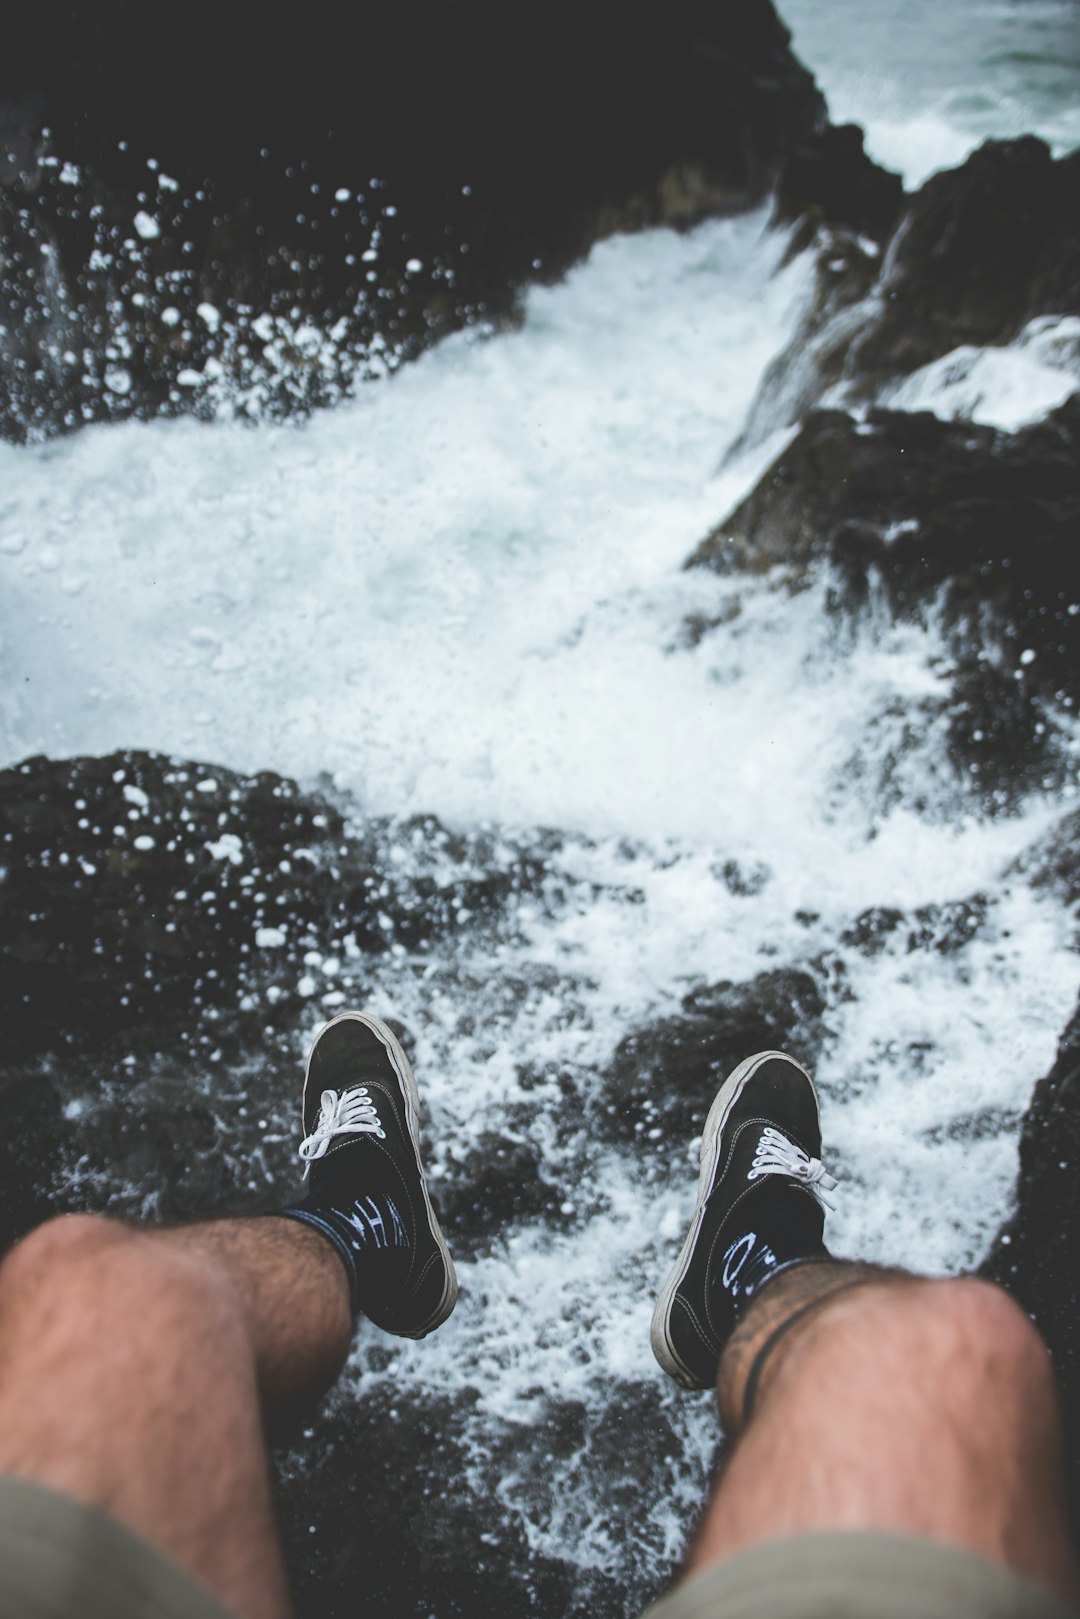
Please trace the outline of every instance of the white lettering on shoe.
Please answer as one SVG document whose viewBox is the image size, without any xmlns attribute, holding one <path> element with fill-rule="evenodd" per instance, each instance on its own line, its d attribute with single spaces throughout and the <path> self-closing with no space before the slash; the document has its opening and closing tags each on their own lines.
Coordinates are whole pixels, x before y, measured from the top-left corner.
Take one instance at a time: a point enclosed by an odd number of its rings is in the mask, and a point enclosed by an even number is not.
<svg viewBox="0 0 1080 1619">
<path fill-rule="evenodd" d="M 395 1205 L 388 1199 L 393 1227 L 392 1236 L 378 1206 L 371 1198 L 367 1197 L 354 1202 L 351 1213 L 342 1217 L 361 1239 L 359 1246 L 389 1247 L 407 1245 L 407 1236 L 404 1225 Z"/>
<path fill-rule="evenodd" d="M 721 1279 L 724 1290 L 737 1292 L 737 1279 L 752 1251 L 756 1240 L 756 1233 L 751 1231 L 745 1234 L 729 1247 L 724 1257 L 724 1266 Z"/>
<path fill-rule="evenodd" d="M 723 1287 L 733 1299 L 750 1298 L 780 1263 L 771 1247 L 764 1240 L 757 1249 L 758 1235 L 752 1231 L 746 1233 L 730 1246 L 724 1257 L 724 1265 L 720 1280 Z"/>
<path fill-rule="evenodd" d="M 372 1236 L 375 1246 L 380 1247 L 389 1245 L 384 1221 L 381 1212 L 369 1197 L 364 1211 L 370 1222 Z M 357 1208 L 361 1207 L 359 1202 Z"/>
</svg>

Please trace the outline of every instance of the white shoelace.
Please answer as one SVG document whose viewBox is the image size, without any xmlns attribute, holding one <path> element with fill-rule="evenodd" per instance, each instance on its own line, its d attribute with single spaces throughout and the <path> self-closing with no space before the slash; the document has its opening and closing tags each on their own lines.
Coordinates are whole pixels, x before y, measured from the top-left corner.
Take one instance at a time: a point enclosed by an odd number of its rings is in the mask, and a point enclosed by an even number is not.
<svg viewBox="0 0 1080 1619">
<path fill-rule="evenodd" d="M 378 1113 L 365 1085 L 339 1093 L 331 1088 L 321 1092 L 320 1115 L 313 1131 L 299 1146 L 299 1156 L 306 1162 L 305 1179 L 313 1161 L 324 1156 L 334 1138 L 342 1134 L 372 1133 L 380 1139 L 386 1138 Z"/>
<path fill-rule="evenodd" d="M 768 1125 L 763 1131 L 747 1179 L 753 1180 L 765 1175 L 780 1174 L 800 1181 L 822 1206 L 835 1210 L 835 1204 L 824 1194 L 837 1188 L 837 1180 L 826 1171 L 821 1159 L 810 1157 L 778 1130 Z"/>
</svg>

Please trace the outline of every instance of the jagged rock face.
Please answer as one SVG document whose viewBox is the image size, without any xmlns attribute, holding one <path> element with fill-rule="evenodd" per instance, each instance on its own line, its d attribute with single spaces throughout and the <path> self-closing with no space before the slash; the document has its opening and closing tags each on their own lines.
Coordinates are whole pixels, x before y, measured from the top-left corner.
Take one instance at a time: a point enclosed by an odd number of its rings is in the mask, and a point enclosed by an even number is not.
<svg viewBox="0 0 1080 1619">
<path fill-rule="evenodd" d="M 1074 1512 L 1080 1505 L 1080 1348 L 1075 1327 L 1080 1316 L 1080 1269 L 1077 1265 L 1080 1231 L 1080 1005 L 1062 1036 L 1055 1065 L 1036 1088 L 1022 1128 L 1015 1214 L 1004 1227 L 982 1269 L 982 1274 L 1006 1287 L 1031 1314 L 1048 1344 L 1058 1377 L 1065 1417 L 1065 1453 Z"/>
<path fill-rule="evenodd" d="M 811 973 L 788 968 L 764 972 L 742 985 L 725 982 L 697 989 L 684 998 L 680 1014 L 631 1033 L 619 1045 L 603 1083 L 610 1098 L 596 1125 L 599 1133 L 615 1139 L 653 1138 L 680 1141 L 700 1136 L 711 1100 L 734 1065 L 735 1054 L 765 1049 L 797 1050 L 803 1063 L 812 1064 L 822 1044 L 825 1003 L 820 986 Z"/>
<path fill-rule="evenodd" d="M 890 243 L 878 288 L 878 307 L 870 327 L 855 339 L 846 366 L 847 374 L 865 383 L 911 371 L 963 344 L 982 345 L 1008 342 L 1034 315 L 1080 312 L 1080 252 L 1075 223 L 1080 214 L 1080 153 L 1054 161 L 1046 144 L 1032 136 L 1015 141 L 986 143 L 959 168 L 932 176 L 912 199 Z"/>
<path fill-rule="evenodd" d="M 0 318 L 13 364 L 0 433 L 15 438 L 96 420 L 185 411 L 282 414 L 330 401 L 463 323 L 507 316 L 524 281 L 556 278 L 602 234 L 659 223 L 683 226 L 710 213 L 742 209 L 765 195 L 786 152 L 824 118 L 824 104 L 768 0 L 710 8 L 693 1 L 626 12 L 599 3 L 545 11 L 543 20 L 481 0 L 350 10 L 319 0 L 300 28 L 276 29 L 248 10 L 195 5 L 180 27 L 168 13 L 122 4 L 103 11 L 59 2 L 23 10 L 7 43 L 8 89 L 0 104 L 5 168 L 0 173 L 0 229 L 8 251 L 0 283 Z"/>
<path fill-rule="evenodd" d="M 774 221 L 779 224 L 802 221 L 801 245 L 808 246 L 815 229 L 822 227 L 842 228 L 863 234 L 880 244 L 891 236 L 906 197 L 900 176 L 879 166 L 865 153 L 862 130 L 856 125 L 830 125 L 803 140 L 786 160 L 777 181 L 774 205 Z"/>
<path fill-rule="evenodd" d="M 789 253 L 813 249 L 816 256 L 816 293 L 791 343 L 767 370 L 740 443 L 754 442 L 783 423 L 796 421 L 836 384 L 853 403 L 875 399 L 880 387 L 964 346 L 1007 345 L 1035 317 L 1080 312 L 1080 252 L 1074 223 L 1080 212 L 1080 153 L 1054 160 L 1046 143 L 1035 138 L 987 142 L 957 168 L 935 174 L 906 200 L 899 181 L 864 156 L 859 130 L 829 128 L 806 139 L 788 159 L 777 186 L 777 222 L 796 221 Z"/>
<path fill-rule="evenodd" d="M 30 1056 L 68 1044 L 97 1050 L 122 1037 L 159 1039 L 161 1030 L 190 1018 L 235 1012 L 242 987 L 279 982 L 270 1004 L 293 1019 L 306 998 L 304 957 L 317 938 L 335 937 L 351 960 L 430 943 L 467 925 L 477 927 L 512 894 L 541 896 L 544 856 L 519 850 L 504 869 L 484 837 L 455 838 L 431 818 L 351 829 L 338 806 L 270 773 L 251 778 L 150 754 L 119 753 L 105 760 L 31 761 L 0 774 L 0 839 L 19 854 L 0 890 L 5 962 L 3 1014 L 12 1055 Z M 392 852 L 395 845 L 424 853 L 405 878 Z"/>
<path fill-rule="evenodd" d="M 899 618 L 917 620 L 933 611 L 951 635 L 956 660 L 948 709 L 950 747 L 960 767 L 981 777 L 990 808 L 1011 805 L 1022 791 L 1060 783 L 1070 766 L 1055 748 L 1053 705 L 1073 706 L 1080 697 L 1080 601 L 1075 590 L 1077 537 L 1080 532 L 1080 394 L 1043 421 L 1011 435 L 968 423 L 946 423 L 931 415 L 871 410 L 862 423 L 841 412 L 816 412 L 743 503 L 701 545 L 687 563 L 726 572 L 772 569 L 795 586 L 823 568 L 829 569 L 834 611 L 858 613 L 873 595 Z"/>
</svg>

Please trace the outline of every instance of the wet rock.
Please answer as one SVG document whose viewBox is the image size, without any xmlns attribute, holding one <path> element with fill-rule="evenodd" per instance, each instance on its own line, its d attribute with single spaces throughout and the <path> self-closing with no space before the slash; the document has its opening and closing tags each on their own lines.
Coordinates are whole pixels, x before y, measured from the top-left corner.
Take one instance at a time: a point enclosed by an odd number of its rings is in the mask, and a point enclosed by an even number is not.
<svg viewBox="0 0 1080 1619">
<path fill-rule="evenodd" d="M 889 940 L 903 924 L 905 913 L 894 907 L 872 907 L 861 913 L 850 926 L 841 933 L 840 942 L 848 948 L 857 950 L 868 957 L 880 955 Z"/>
<path fill-rule="evenodd" d="M 542 1612 L 525 1578 L 515 1577 L 515 1570 L 534 1569 L 542 1582 L 556 1574 L 558 1598 L 569 1595 L 568 1570 L 545 1570 L 542 1559 L 528 1552 L 493 1501 L 488 1544 L 479 1543 L 467 1435 L 469 1399 L 419 1399 L 383 1386 L 371 1393 L 337 1398 L 304 1444 L 279 1464 L 279 1497 L 284 1541 L 298 1615 L 324 1616 L 357 1612 L 374 1615 L 424 1615 L 432 1612 L 433 1592 L 438 1592 L 440 1611 L 459 1616 Z M 401 1487 L 407 1487 L 411 1510 L 401 1510 Z"/>
<path fill-rule="evenodd" d="M 785 160 L 777 182 L 774 204 L 774 221 L 779 224 L 802 221 L 802 234 L 807 244 L 820 226 L 841 227 L 883 243 L 892 232 L 906 196 L 900 176 L 879 166 L 865 153 L 863 132 L 857 125 L 829 125 L 802 140 Z"/>
<path fill-rule="evenodd" d="M 297 1158 L 298 1082 L 302 1061 L 294 1027 L 243 1019 L 243 1027 L 193 1015 L 187 1029 L 161 1025 L 154 1042 L 120 1033 L 111 1044 L 90 1054 L 75 1043 L 59 1057 L 38 1055 L 8 1062 L 0 1076 L 0 1095 L 9 1123 L 0 1148 L 0 1251 L 47 1216 L 89 1209 L 127 1219 L 174 1222 L 217 1215 L 259 1213 L 280 1205 L 300 1182 Z M 242 1094 L 229 1059 L 242 1039 L 249 1089 Z"/>
<path fill-rule="evenodd" d="M 580 885 L 559 863 L 564 839 L 542 832 L 511 839 L 492 829 L 453 834 L 432 817 L 353 823 L 344 802 L 271 774 L 249 776 L 156 754 L 123 752 L 104 759 L 32 760 L 0 774 L 0 1004 L 7 1044 L 0 1088 L 7 1123 L 0 1147 L 0 1248 L 51 1212 L 90 1207 L 128 1217 L 172 1220 L 265 1208 L 295 1182 L 298 1037 L 343 1006 L 366 1002 L 372 966 L 388 956 L 420 958 L 451 939 L 486 953 L 491 937 L 513 938 L 521 900 L 541 915 L 568 904 Z M 481 1143 L 475 1162 L 449 1167 L 446 1183 L 465 1246 L 481 1243 L 509 1216 L 553 1216 L 558 1209 L 535 1152 L 508 1136 Z M 455 954 L 449 965 L 432 957 L 433 991 L 460 996 L 464 984 L 493 1017 L 512 1015 L 526 996 L 562 995 L 572 1016 L 575 986 L 551 969 L 501 979 L 488 968 L 481 982 Z"/>
<path fill-rule="evenodd" d="M 108 1043 L 121 1031 L 151 1022 L 160 1027 L 205 1007 L 235 1004 L 237 980 L 242 967 L 296 956 L 289 944 L 290 925 L 300 933 L 332 908 L 343 819 L 328 803 L 304 803 L 295 785 L 271 776 L 247 779 L 154 755 L 117 754 L 106 760 L 32 761 L 0 774 L 0 840 L 8 864 L 0 898 L 4 927 L 4 1015 L 16 1056 L 73 1043 Z M 374 905 L 358 912 L 366 935 L 372 935 Z"/>
<path fill-rule="evenodd" d="M 1080 153 L 1054 161 L 1045 143 L 1033 137 L 984 143 L 961 167 L 936 174 L 905 202 L 893 180 L 863 156 L 858 131 L 828 129 L 812 135 L 792 153 L 779 183 L 777 221 L 796 220 L 788 256 L 811 247 L 815 256 L 815 289 L 808 309 L 788 347 L 768 367 L 736 450 L 801 417 L 838 383 L 845 401 L 866 402 L 876 397 L 881 386 L 960 348 L 1008 344 L 1034 318 L 1080 312 Z"/>
<path fill-rule="evenodd" d="M 787 255 L 788 259 L 812 246 L 814 257 L 814 280 L 808 302 L 789 344 L 767 365 L 743 427 L 724 459 L 728 463 L 782 427 L 801 420 L 820 400 L 826 388 L 841 378 L 853 337 L 865 327 L 868 317 L 868 297 L 881 270 L 881 250 L 873 240 L 847 229 L 818 225 L 809 217 L 799 223 L 792 235 Z"/>
<path fill-rule="evenodd" d="M 951 692 L 945 707 L 947 748 L 959 774 L 981 789 L 991 813 L 1017 808 L 1026 793 L 1032 791 L 1058 791 L 1070 781 L 1066 729 L 1059 723 L 1036 682 L 1016 679 L 1016 671 L 984 659 L 958 660 L 950 681 Z M 1065 706 L 1072 708 L 1073 681 L 1065 689 Z"/>
<path fill-rule="evenodd" d="M 1017 1110 L 998 1107 L 986 1107 L 973 1112 L 959 1115 L 946 1124 L 935 1126 L 920 1132 L 921 1139 L 933 1145 L 948 1141 L 979 1141 L 1005 1136 L 1014 1137 L 1023 1121 L 1023 1115 Z"/>
<path fill-rule="evenodd" d="M 0 774 L 0 917 L 3 923 L 3 1013 L 12 1057 L 70 1047 L 105 1048 L 121 1034 L 145 1029 L 152 1044 L 173 1023 L 185 1026 L 205 1013 L 245 1014 L 244 996 L 257 997 L 261 1015 L 295 1014 L 306 1001 L 332 1010 L 341 965 L 400 949 L 416 950 L 455 933 L 477 930 L 524 895 L 538 899 L 553 876 L 542 849 L 511 846 L 486 833 L 455 838 L 431 818 L 350 826 L 334 801 L 269 773 L 253 777 L 147 753 L 118 753 L 108 758 L 53 762 L 38 758 Z"/>
<path fill-rule="evenodd" d="M 535 1141 L 488 1129 L 471 1142 L 467 1154 L 450 1157 L 432 1188 L 441 1218 L 455 1234 L 455 1248 L 465 1258 L 490 1248 L 515 1222 L 539 1218 L 555 1219 L 566 1197 L 566 1188 L 553 1184 L 544 1171 L 544 1155 Z"/>
<path fill-rule="evenodd" d="M 990 903 L 984 894 L 978 894 L 963 900 L 919 907 L 912 914 L 913 925 L 907 937 L 907 951 L 931 949 L 942 955 L 954 954 L 965 947 L 981 930 L 986 920 Z"/>
<path fill-rule="evenodd" d="M 420 6 L 348 8 L 317 0 L 300 29 L 271 29 L 251 7 L 189 6 L 181 28 L 170 15 L 125 4 L 99 10 L 55 0 L 12 16 L 5 44 L 7 94 L 0 107 L 7 180 L 0 176 L 0 323 L 6 328 L 9 370 L 0 434 L 11 437 L 157 413 L 285 415 L 334 400 L 464 324 L 512 318 L 524 282 L 557 278 L 603 234 L 662 223 L 679 227 L 762 200 L 789 149 L 824 119 L 824 104 L 769 0 L 744 0 L 712 12 L 689 0 L 617 14 L 601 3 L 547 8 L 543 21 L 485 0 L 422 0 Z"/>
<path fill-rule="evenodd" d="M 863 422 L 838 411 L 816 411 L 742 504 L 698 548 L 687 564 L 724 572 L 777 570 L 777 579 L 795 587 L 828 571 L 831 607 L 839 614 L 860 614 L 873 599 L 900 619 L 942 625 L 955 655 L 951 691 L 938 704 L 957 771 L 991 810 L 1010 807 L 1026 792 L 1059 786 L 1069 773 L 1053 711 L 1080 701 L 1080 599 L 1074 589 L 1076 537 L 1080 530 L 1080 393 L 1043 421 L 1012 434 L 921 414 L 871 410 Z"/>
<path fill-rule="evenodd" d="M 988 141 L 958 168 L 933 175 L 912 198 L 891 241 L 876 294 L 875 319 L 855 340 L 847 364 L 847 374 L 866 382 L 907 373 L 963 344 L 980 345 L 1008 343 L 1027 321 L 1040 314 L 1080 313 L 1080 153 L 1054 161 L 1046 143 L 1030 135 L 1014 141 Z"/>
<path fill-rule="evenodd" d="M 659 1139 L 685 1141 L 700 1132 L 715 1093 L 733 1067 L 746 1056 L 763 1049 L 787 1049 L 807 1066 L 814 1063 L 824 1038 L 825 998 L 814 975 L 801 969 L 783 968 L 766 971 L 743 983 L 724 982 L 694 990 L 684 998 L 680 1013 L 645 1026 L 621 1041 L 602 1080 L 603 1109 L 596 1128 L 607 1138 L 626 1141 Z"/>
<path fill-rule="evenodd" d="M 868 957 L 878 956 L 891 939 L 899 937 L 907 953 L 931 949 L 942 955 L 955 953 L 965 947 L 983 928 L 989 909 L 989 901 L 985 895 L 977 894 L 967 899 L 918 907 L 908 915 L 895 907 L 872 907 L 861 913 L 850 926 L 840 934 L 840 943 Z"/>
<path fill-rule="evenodd" d="M 1063 1401 L 1065 1425 L 1065 1448 L 1074 1514 L 1080 1511 L 1080 1345 L 1075 1328 L 1080 1315 L 1080 1132 L 1080 1006 L 1063 1033 L 1054 1067 L 1036 1086 L 1021 1132 L 1015 1214 L 1004 1226 L 982 1268 L 983 1275 L 1007 1288 L 1032 1316 L 1046 1339 L 1055 1366 Z"/>
<path fill-rule="evenodd" d="M 415 1397 L 383 1380 L 376 1388 L 347 1391 L 316 1419 L 304 1442 L 280 1461 L 278 1494 L 297 1614 L 313 1618 L 362 1612 L 374 1619 L 427 1618 L 437 1595 L 439 1614 L 451 1619 L 503 1619 L 506 1614 L 610 1619 L 641 1610 L 659 1593 L 646 1553 L 640 1504 L 678 1490 L 674 1425 L 651 1384 L 626 1382 L 615 1405 L 590 1405 L 538 1387 L 523 1398 L 520 1422 L 488 1422 L 482 1452 L 478 1452 L 470 1425 L 481 1390 L 464 1391 L 454 1399 Z M 572 1532 L 575 1499 L 587 1503 L 596 1535 L 624 1548 L 618 1577 L 564 1560 L 526 1543 L 519 1506 L 551 1499 L 554 1478 Z M 401 1511 L 399 1488 L 406 1482 L 413 1508 Z M 626 1523 L 637 1512 L 635 1534 L 627 1537 Z"/>
</svg>

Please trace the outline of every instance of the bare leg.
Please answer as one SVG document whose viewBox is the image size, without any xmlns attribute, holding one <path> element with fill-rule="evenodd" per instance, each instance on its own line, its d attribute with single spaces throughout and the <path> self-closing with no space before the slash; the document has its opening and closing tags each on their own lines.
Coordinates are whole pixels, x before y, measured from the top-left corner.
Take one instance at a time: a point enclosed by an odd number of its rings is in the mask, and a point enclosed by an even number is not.
<svg viewBox="0 0 1080 1619">
<path fill-rule="evenodd" d="M 767 1285 L 746 1312 L 721 1358 L 718 1389 L 724 1425 L 738 1442 L 713 1496 L 687 1573 L 762 1540 L 805 1531 L 863 1528 L 906 1532 L 956 1544 L 1010 1569 L 1071 1603 L 1080 1599 L 1080 1578 L 1067 1520 L 1057 1397 L 1045 1347 L 1027 1317 L 1002 1291 L 974 1280 L 932 1281 L 828 1261 L 787 1271 Z M 744 1423 L 747 1386 L 757 1366 L 752 1412 Z M 799 1311 L 804 1312 L 785 1333 L 777 1330 Z"/>
<path fill-rule="evenodd" d="M 344 1361 L 352 1331 L 343 1266 L 322 1236 L 295 1222 L 274 1219 L 242 1220 L 159 1231 L 142 1231 L 97 1216 L 64 1216 L 27 1235 L 0 1264 L 0 1470 L 27 1477 L 99 1507 L 193 1572 L 244 1619 L 281 1619 L 290 1608 L 273 1515 L 263 1423 L 265 1411 L 327 1387 Z"/>
</svg>

